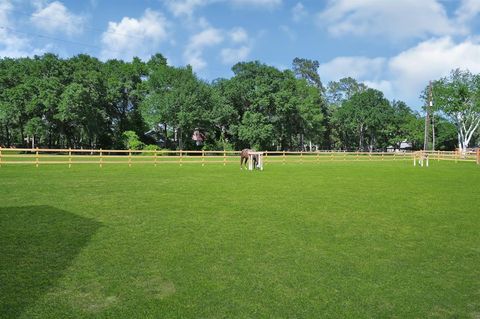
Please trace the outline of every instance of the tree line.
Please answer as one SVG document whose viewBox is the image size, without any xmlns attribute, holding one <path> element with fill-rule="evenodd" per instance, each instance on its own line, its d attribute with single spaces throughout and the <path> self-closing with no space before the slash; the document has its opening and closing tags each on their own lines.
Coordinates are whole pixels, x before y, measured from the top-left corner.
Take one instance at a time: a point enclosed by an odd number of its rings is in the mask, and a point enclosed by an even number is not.
<svg viewBox="0 0 480 319">
<path fill-rule="evenodd" d="M 238 63 L 232 67 L 233 75 L 230 79 L 219 79 L 209 82 L 199 79 L 190 66 L 182 67 L 170 66 L 160 53 L 145 61 L 135 58 L 130 62 L 119 60 L 101 61 L 94 57 L 82 54 L 64 60 L 51 53 L 31 58 L 0 58 L 0 144 L 6 147 L 30 146 L 34 139 L 36 146 L 52 148 L 87 148 L 120 149 L 131 148 L 202 149 L 213 150 L 252 148 L 267 150 L 301 150 L 324 149 L 359 150 L 384 150 L 390 146 L 398 149 L 402 142 L 408 142 L 414 150 L 423 147 L 424 117 L 401 101 L 389 101 L 381 91 L 368 87 L 352 78 L 346 78 L 323 85 L 318 72 L 318 61 L 295 58 L 291 69 L 281 70 L 257 61 Z M 435 118 L 436 149 L 454 149 L 458 142 L 458 125 L 449 114 L 438 109 Z M 441 99 L 442 95 L 450 94 L 454 88 L 448 90 L 449 78 L 435 83 L 435 96 L 446 105 L 450 105 L 447 98 Z M 196 133 L 203 137 L 200 143 L 191 138 Z"/>
</svg>

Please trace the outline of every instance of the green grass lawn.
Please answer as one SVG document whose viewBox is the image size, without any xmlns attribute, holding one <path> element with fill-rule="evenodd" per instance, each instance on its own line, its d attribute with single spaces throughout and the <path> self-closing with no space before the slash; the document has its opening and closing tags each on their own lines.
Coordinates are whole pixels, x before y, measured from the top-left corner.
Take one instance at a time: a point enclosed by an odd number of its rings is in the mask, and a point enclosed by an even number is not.
<svg viewBox="0 0 480 319">
<path fill-rule="evenodd" d="M 70 169 L 63 165 L 29 165 L 1 166 L 0 171 L 0 318 L 380 318 L 480 318 L 480 167 L 472 163 L 430 162 L 430 168 L 413 167 L 410 161 L 305 164 L 270 164 L 261 172 L 240 171 L 237 165 L 210 164 L 203 167 L 199 165 L 118 165 L 75 165 Z"/>
</svg>

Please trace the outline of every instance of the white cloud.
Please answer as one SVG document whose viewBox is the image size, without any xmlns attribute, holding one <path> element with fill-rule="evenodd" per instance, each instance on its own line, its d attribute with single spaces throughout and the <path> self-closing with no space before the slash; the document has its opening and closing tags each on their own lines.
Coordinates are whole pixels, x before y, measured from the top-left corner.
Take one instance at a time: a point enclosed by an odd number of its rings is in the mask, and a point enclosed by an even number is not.
<svg viewBox="0 0 480 319">
<path fill-rule="evenodd" d="M 248 33 L 243 27 L 235 27 L 230 30 L 216 28 L 211 26 L 206 19 L 201 18 L 199 24 L 202 29 L 203 30 L 191 36 L 187 44 L 183 53 L 183 57 L 185 62 L 193 67 L 195 71 L 199 71 L 203 69 L 207 66 L 207 62 L 204 56 L 204 51 L 208 49 L 224 43 L 229 47 L 223 47 L 220 52 L 216 57 L 219 57 L 222 63 L 227 64 L 235 63 L 242 60 L 246 59 L 251 51 L 252 47 L 252 42 L 249 37 Z"/>
<path fill-rule="evenodd" d="M 279 6 L 282 4 L 282 0 L 231 0 L 228 2 L 230 2 L 237 6 L 258 7 L 270 8 L 271 9 Z"/>
<path fill-rule="evenodd" d="M 430 80 L 434 80 L 448 75 L 451 70 L 456 68 L 467 69 L 474 73 L 480 73 L 480 42 L 472 39 L 468 39 L 458 43 L 454 42 L 450 36 L 426 40 L 390 58 L 379 57 L 375 58 L 359 57 L 338 57 L 326 63 L 320 64 L 319 71 L 322 78 L 328 81 L 337 80 L 343 77 L 351 76 L 371 87 L 382 90 L 388 98 L 403 100 L 415 107 L 420 106 L 419 95 Z"/>
<path fill-rule="evenodd" d="M 30 43 L 30 39 L 23 35 L 15 32 L 16 29 L 14 19 L 10 16 L 14 8 L 12 1 L 4 0 L 0 0 L 0 17 L 1 25 L 0 32 L 0 58 L 7 57 L 13 57 L 11 58 L 30 56 L 36 54 L 41 54 L 45 52 L 45 49 L 32 49 Z"/>
<path fill-rule="evenodd" d="M 8 1 L 2 0 L 4 1 L 0 1 L 0 21 L 2 21 L 2 28 L 0 28 L 0 57 L 8 56 L 12 56 L 12 57 L 21 55 L 23 54 L 17 54 L 27 45 L 27 41 L 24 39 L 11 32 L 10 28 L 13 24 L 10 18 L 9 14 L 13 8 L 13 5 Z"/>
<path fill-rule="evenodd" d="M 251 50 L 251 47 L 245 45 L 238 48 L 225 48 L 221 50 L 221 54 L 222 62 L 225 64 L 233 64 L 238 62 L 243 61 L 247 58 Z"/>
<path fill-rule="evenodd" d="M 421 43 L 405 51 L 390 59 L 388 66 L 392 82 L 399 96 L 410 99 L 418 96 L 429 80 L 434 80 L 444 76 L 448 75 L 451 70 L 456 68 L 467 69 L 475 73 L 480 73 L 480 43 L 467 40 L 460 43 L 455 43 L 449 36 L 437 39 L 432 39 Z"/>
<path fill-rule="evenodd" d="M 387 80 L 371 81 L 367 80 L 362 82 L 370 88 L 376 89 L 382 92 L 383 92 L 386 97 L 391 99 L 395 99 L 394 91 L 393 90 L 393 86 L 391 82 Z"/>
<path fill-rule="evenodd" d="M 420 38 L 431 35 L 440 36 L 454 34 L 463 34 L 466 32 L 464 28 L 449 20 L 445 8 L 436 0 L 408 0 L 396 1 L 374 0 L 331 0 L 326 9 L 317 15 L 317 21 L 319 25 L 327 27 L 329 33 L 334 36 L 353 35 L 361 36 L 366 35 L 382 35 L 393 39 Z"/>
<path fill-rule="evenodd" d="M 292 8 L 291 13 L 292 11 L 292 17 L 293 21 L 298 22 L 299 22 L 305 19 L 308 15 L 308 13 L 304 6 L 301 2 L 299 2 Z"/>
<path fill-rule="evenodd" d="M 33 7 L 34 7 L 38 10 L 40 10 L 46 6 L 47 6 L 48 2 L 48 0 L 30 0 L 31 3 Z"/>
<path fill-rule="evenodd" d="M 190 18 L 192 17 L 196 9 L 205 6 L 216 3 L 224 3 L 232 5 L 235 7 L 258 8 L 274 9 L 282 4 L 282 0 L 164 0 L 165 5 L 168 9 L 175 17 L 186 16 Z"/>
<path fill-rule="evenodd" d="M 476 0 L 462 0 L 460 5 L 458 9 L 456 10 L 455 14 L 457 18 L 457 20 L 461 23 L 468 23 L 480 13 L 480 1 Z"/>
<path fill-rule="evenodd" d="M 147 8 L 142 17 L 138 19 L 128 17 L 124 17 L 120 22 L 109 22 L 107 31 L 102 34 L 102 50 L 101 54 L 102 58 L 129 58 L 136 56 L 146 58 L 155 53 L 158 49 L 159 44 L 166 40 L 169 35 L 169 23 L 162 13 L 148 9 Z"/>
<path fill-rule="evenodd" d="M 220 53 L 221 60 L 225 64 L 233 64 L 247 59 L 252 49 L 252 41 L 249 36 L 246 30 L 240 27 L 236 27 L 228 33 L 229 37 L 232 47 L 223 48 Z"/>
<path fill-rule="evenodd" d="M 345 77 L 352 77 L 358 79 L 362 79 L 369 78 L 373 80 L 378 79 L 382 74 L 385 67 L 386 59 L 384 58 L 371 58 L 356 56 L 351 57 L 338 57 L 326 63 L 320 65 L 319 70 L 320 75 L 328 79 L 339 79 Z"/>
<path fill-rule="evenodd" d="M 67 9 L 62 2 L 55 1 L 45 6 L 41 6 L 43 5 L 37 2 L 38 10 L 33 13 L 30 19 L 35 26 L 49 33 L 55 33 L 60 32 L 69 35 L 73 35 L 81 33 L 86 19 L 83 16 L 74 14 Z"/>
<path fill-rule="evenodd" d="M 248 40 L 248 35 L 244 28 L 238 27 L 230 31 L 230 37 L 232 41 L 236 43 L 240 43 L 244 42 Z"/>
<path fill-rule="evenodd" d="M 205 48 L 217 45 L 224 41 L 223 31 L 210 27 L 190 37 L 189 42 L 184 52 L 184 57 L 185 61 L 193 67 L 197 71 L 202 69 L 206 67 L 207 63 L 202 57 L 203 51 Z"/>
<path fill-rule="evenodd" d="M 192 48 L 201 48 L 210 46 L 215 45 L 223 41 L 223 35 L 221 34 L 221 30 L 213 28 L 208 28 L 208 29 L 201 31 L 201 32 L 194 35 L 190 38 L 189 46 Z"/>
<path fill-rule="evenodd" d="M 282 32 L 286 34 L 288 38 L 292 41 L 295 41 L 297 39 L 297 35 L 295 31 L 290 28 L 289 26 L 285 25 L 281 25 L 279 28 Z"/>
<path fill-rule="evenodd" d="M 181 1 L 175 0 L 167 0 L 166 3 L 167 7 L 176 17 L 181 16 L 186 16 L 191 17 L 193 14 L 196 8 L 202 6 L 206 5 L 212 1 L 210 0 L 185 0 Z"/>
<path fill-rule="evenodd" d="M 207 62 L 203 55 L 204 52 L 207 48 L 214 47 L 225 42 L 231 46 L 220 49 L 220 58 L 223 64 L 232 64 L 246 59 L 250 53 L 252 48 L 252 43 L 246 30 L 241 27 L 235 27 L 229 31 L 212 27 L 208 23 L 206 28 L 200 32 L 191 36 L 183 54 L 185 62 L 189 64 L 197 71 L 203 69 L 207 66 Z"/>
</svg>

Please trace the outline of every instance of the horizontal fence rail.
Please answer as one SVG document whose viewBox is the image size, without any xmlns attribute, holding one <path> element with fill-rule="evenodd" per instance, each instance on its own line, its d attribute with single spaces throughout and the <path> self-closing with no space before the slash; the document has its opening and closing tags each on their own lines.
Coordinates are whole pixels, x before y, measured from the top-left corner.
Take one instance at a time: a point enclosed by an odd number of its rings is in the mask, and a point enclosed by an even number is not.
<svg viewBox="0 0 480 319">
<path fill-rule="evenodd" d="M 166 150 L 113 150 L 91 149 L 46 149 L 0 148 L 0 165 L 19 164 L 28 164 L 37 166 L 47 164 L 63 164 L 69 167 L 75 164 L 96 164 L 101 167 L 106 164 L 124 164 L 130 166 L 134 164 L 152 164 L 156 166 L 164 164 L 199 164 L 203 166 L 209 164 L 239 164 L 240 151 L 202 151 L 178 150 L 174 151 Z M 378 161 L 413 161 L 414 166 L 418 160 L 443 161 L 460 161 L 475 162 L 479 165 L 480 157 L 479 150 L 463 153 L 456 151 L 381 152 L 362 152 L 328 151 L 303 152 L 299 151 L 264 151 L 264 164 L 306 163 L 367 161 L 371 162 Z"/>
</svg>

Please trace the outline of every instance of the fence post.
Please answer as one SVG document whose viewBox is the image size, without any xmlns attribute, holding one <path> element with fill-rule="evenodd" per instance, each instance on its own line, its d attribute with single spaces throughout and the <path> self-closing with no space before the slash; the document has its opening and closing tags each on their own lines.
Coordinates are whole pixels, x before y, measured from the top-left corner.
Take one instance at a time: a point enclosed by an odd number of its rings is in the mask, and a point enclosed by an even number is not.
<svg viewBox="0 0 480 319">
<path fill-rule="evenodd" d="M 131 151 L 129 148 L 129 153 L 128 162 L 130 168 L 131 166 Z"/>
<path fill-rule="evenodd" d="M 381 155 L 382 157 L 382 162 L 384 159 L 384 153 L 383 151 Z"/>
<path fill-rule="evenodd" d="M 202 166 L 206 165 L 205 164 L 205 152 L 202 148 Z"/>
<path fill-rule="evenodd" d="M 183 166 L 183 152 L 184 151 L 180 150 L 179 157 L 179 165 L 182 166 Z"/>
<path fill-rule="evenodd" d="M 223 165 L 226 166 L 226 152 L 224 149 L 223 156 Z"/>
<path fill-rule="evenodd" d="M 356 154 L 356 159 L 358 162 L 359 156 L 359 152 L 357 149 Z"/>
<path fill-rule="evenodd" d="M 396 156 L 395 158 L 396 152 L 394 150 L 393 159 L 396 160 Z"/>
<path fill-rule="evenodd" d="M 2 148 L 0 145 L 0 168 L 2 164 Z"/>
<path fill-rule="evenodd" d="M 284 165 L 286 160 L 285 155 L 285 150 L 283 150 L 283 165 Z"/>
<path fill-rule="evenodd" d="M 458 153 L 460 153 L 456 150 L 455 149 L 455 154 L 454 155 L 455 159 L 455 163 L 457 163 L 458 159 Z"/>
<path fill-rule="evenodd" d="M 102 154 L 103 156 L 102 152 L 102 148 L 100 148 L 100 168 L 104 167 L 103 166 L 103 161 Z"/>
<path fill-rule="evenodd" d="M 333 152 L 335 151 L 331 150 L 331 161 L 333 161 Z"/>
<path fill-rule="evenodd" d="M 36 147 L 36 156 L 35 154 L 36 158 L 36 162 L 35 160 L 36 164 L 36 167 L 40 166 L 39 165 L 39 158 L 38 147 Z"/>
<path fill-rule="evenodd" d="M 68 151 L 69 157 L 69 168 L 71 168 L 72 159 L 71 156 L 71 148 L 69 148 L 69 153 Z"/>
<path fill-rule="evenodd" d="M 416 153 L 413 153 L 413 165 L 416 166 Z"/>
<path fill-rule="evenodd" d="M 303 164 L 303 151 L 302 149 L 300 159 L 300 163 Z"/>
<path fill-rule="evenodd" d="M 344 161 L 346 161 L 346 149 L 344 152 Z"/>
</svg>

